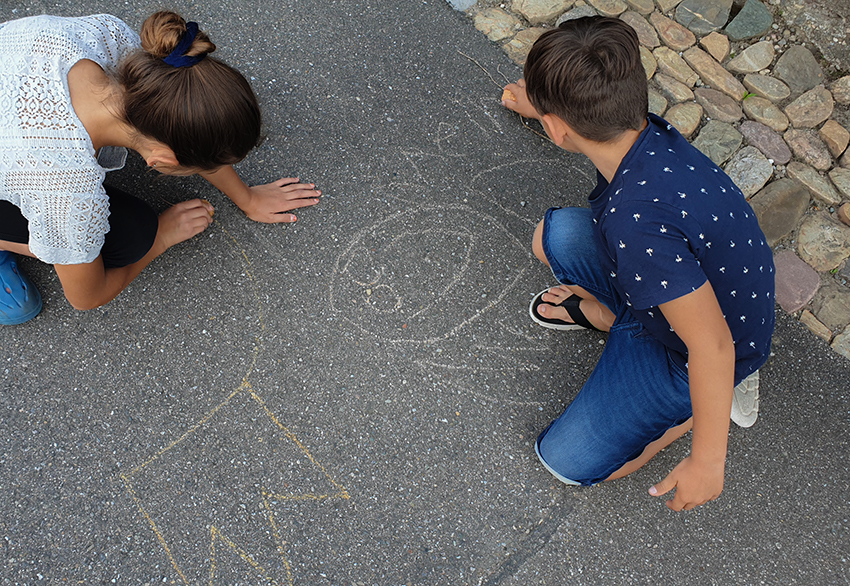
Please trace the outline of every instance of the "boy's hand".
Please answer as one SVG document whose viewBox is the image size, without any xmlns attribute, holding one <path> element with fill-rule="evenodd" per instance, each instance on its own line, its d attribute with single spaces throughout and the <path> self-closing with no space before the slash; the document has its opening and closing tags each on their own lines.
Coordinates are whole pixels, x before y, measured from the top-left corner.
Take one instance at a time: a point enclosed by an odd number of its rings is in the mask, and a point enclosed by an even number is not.
<svg viewBox="0 0 850 586">
<path fill-rule="evenodd" d="M 716 499 L 722 493 L 724 482 L 725 460 L 714 464 L 697 462 L 691 455 L 678 464 L 664 480 L 649 489 L 650 494 L 654 496 L 664 495 L 675 487 L 676 491 L 674 498 L 667 501 L 666 504 L 672 511 L 690 510 L 709 501 Z"/>
<path fill-rule="evenodd" d="M 539 114 L 531 104 L 527 96 L 525 88 L 526 85 L 524 79 L 520 79 L 516 84 L 508 84 L 504 89 L 512 93 L 516 99 L 515 100 L 505 99 L 502 100 L 502 105 L 526 118 L 540 119 Z"/>
<path fill-rule="evenodd" d="M 689 510 L 718 497 L 723 489 L 725 464 L 734 381 L 735 349 L 731 333 L 710 282 L 706 281 L 703 285 L 692 292 L 659 306 L 670 326 L 688 348 L 688 369 L 690 393 L 693 415 L 693 431 L 691 455 L 683 460 L 663 481 L 650 489 L 650 494 L 657 496 L 676 488 L 675 497 L 666 504 L 674 511 Z"/>
<path fill-rule="evenodd" d="M 315 189 L 315 184 L 300 184 L 298 178 L 285 178 L 269 184 L 254 186 L 249 189 L 251 198 L 244 206 L 240 206 L 249 218 L 258 222 L 269 223 L 293 222 L 297 219 L 294 214 L 284 213 L 295 209 L 314 205 L 318 203 L 321 192 Z"/>
</svg>

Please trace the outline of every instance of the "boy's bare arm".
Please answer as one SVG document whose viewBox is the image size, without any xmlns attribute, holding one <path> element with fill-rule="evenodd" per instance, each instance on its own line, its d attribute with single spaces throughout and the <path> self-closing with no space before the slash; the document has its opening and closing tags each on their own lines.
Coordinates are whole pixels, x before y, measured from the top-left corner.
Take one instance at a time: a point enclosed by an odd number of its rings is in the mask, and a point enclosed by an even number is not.
<svg viewBox="0 0 850 586">
<path fill-rule="evenodd" d="M 693 437 L 691 454 L 675 467 L 665 479 L 650 489 L 651 494 L 661 496 L 676 487 L 676 494 L 672 500 L 667 501 L 667 506 L 676 511 L 689 510 L 719 496 L 723 488 L 729 424 L 734 382 L 735 351 L 732 336 L 710 283 L 707 282 L 696 291 L 659 306 L 666 319 L 688 348 L 688 368 L 693 415 Z"/>
</svg>

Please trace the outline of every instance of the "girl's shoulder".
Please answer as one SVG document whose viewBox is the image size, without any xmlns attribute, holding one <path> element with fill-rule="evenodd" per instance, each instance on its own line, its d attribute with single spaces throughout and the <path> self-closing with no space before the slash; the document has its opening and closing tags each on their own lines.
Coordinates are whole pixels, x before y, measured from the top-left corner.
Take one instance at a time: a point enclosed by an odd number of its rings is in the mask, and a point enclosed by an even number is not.
<svg viewBox="0 0 850 586">
<path fill-rule="evenodd" d="M 0 26 L 0 44 L 6 54 L 35 54 L 57 57 L 74 62 L 81 58 L 89 58 L 104 67 L 114 67 L 122 58 L 140 47 L 139 37 L 127 24 L 117 17 L 105 13 L 81 17 L 62 17 L 50 15 L 33 16 L 7 22 Z"/>
</svg>

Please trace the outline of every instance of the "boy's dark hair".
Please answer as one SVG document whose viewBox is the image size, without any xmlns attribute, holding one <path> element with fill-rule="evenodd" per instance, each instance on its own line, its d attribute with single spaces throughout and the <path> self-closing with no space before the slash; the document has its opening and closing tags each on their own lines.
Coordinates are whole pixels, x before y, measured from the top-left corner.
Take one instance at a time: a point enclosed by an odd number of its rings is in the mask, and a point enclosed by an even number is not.
<svg viewBox="0 0 850 586">
<path fill-rule="evenodd" d="M 524 67 L 527 94 L 531 103 L 540 114 L 553 114 L 563 120 L 582 137 L 597 142 L 607 142 L 615 139 L 628 129 L 639 130 L 647 116 L 648 102 L 646 74 L 640 58 L 638 37 L 633 28 L 619 19 L 594 16 L 567 21 L 558 28 L 544 33 L 533 45 Z"/>
</svg>

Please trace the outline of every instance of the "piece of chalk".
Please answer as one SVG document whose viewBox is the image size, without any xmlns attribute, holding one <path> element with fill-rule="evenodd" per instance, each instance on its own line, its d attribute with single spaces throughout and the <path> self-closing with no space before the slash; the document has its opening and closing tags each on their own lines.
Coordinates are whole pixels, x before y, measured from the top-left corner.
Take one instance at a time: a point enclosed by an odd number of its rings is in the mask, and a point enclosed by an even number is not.
<svg viewBox="0 0 850 586">
<path fill-rule="evenodd" d="M 510 90 L 506 89 L 503 92 L 501 99 L 502 101 L 506 101 L 507 100 L 516 102 L 517 101 L 516 97 Z"/>
</svg>

